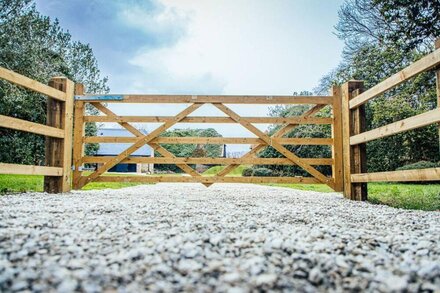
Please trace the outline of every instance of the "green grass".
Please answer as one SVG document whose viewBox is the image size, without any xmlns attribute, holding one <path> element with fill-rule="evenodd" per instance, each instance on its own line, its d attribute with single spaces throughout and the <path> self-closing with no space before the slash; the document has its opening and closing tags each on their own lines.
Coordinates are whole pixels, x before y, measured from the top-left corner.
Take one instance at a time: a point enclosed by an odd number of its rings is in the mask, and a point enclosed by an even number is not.
<svg viewBox="0 0 440 293">
<path fill-rule="evenodd" d="M 0 174 L 0 194 L 2 193 L 21 192 L 32 191 L 43 192 L 43 176 L 33 175 L 8 175 Z M 131 182 L 127 183 L 121 182 L 92 182 L 83 187 L 83 190 L 102 189 L 116 189 L 144 184 L 146 183 L 137 183 Z M 114 174 L 120 176 L 122 174 Z"/>
<path fill-rule="evenodd" d="M 378 204 L 383 204 L 398 208 L 434 211 L 440 211 L 440 184 L 408 184 L 386 183 L 368 183 L 368 200 L 373 203 Z"/>
<path fill-rule="evenodd" d="M 225 167 L 223 166 L 214 166 L 203 172 L 203 175 L 213 176 L 219 172 Z M 250 166 L 244 165 L 240 165 L 227 175 L 236 176 L 241 176 L 243 170 Z"/>
<path fill-rule="evenodd" d="M 323 192 L 334 192 L 331 188 L 326 185 L 322 184 L 282 184 L 274 183 L 270 183 L 268 184 L 264 184 L 266 185 L 273 186 L 290 188 L 294 189 L 310 191 Z"/>
<path fill-rule="evenodd" d="M 382 204 L 398 208 L 431 211 L 440 211 L 440 184 L 412 184 L 390 183 L 368 183 L 368 201 L 374 204 Z M 333 192 L 333 190 L 326 185 L 322 184 L 267 184 L 265 185 L 291 188 L 295 189 L 322 192 Z"/>
</svg>

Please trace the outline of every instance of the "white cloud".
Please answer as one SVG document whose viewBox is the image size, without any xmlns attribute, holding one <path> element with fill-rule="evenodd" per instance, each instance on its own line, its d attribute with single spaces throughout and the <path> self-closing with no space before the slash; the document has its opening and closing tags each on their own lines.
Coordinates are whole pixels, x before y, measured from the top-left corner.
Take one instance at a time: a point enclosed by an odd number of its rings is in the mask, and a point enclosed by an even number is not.
<svg viewBox="0 0 440 293">
<path fill-rule="evenodd" d="M 161 0 L 165 14 L 157 17 L 165 22 L 172 20 L 175 15 L 188 20 L 185 36 L 172 46 L 155 49 L 145 48 L 130 60 L 130 63 L 141 67 L 145 75 L 145 79 L 155 81 L 136 85 L 136 90 L 143 90 L 149 92 L 186 92 L 220 94 L 266 94 L 270 95 L 283 94 L 289 95 L 296 91 L 311 90 L 322 75 L 338 62 L 331 58 L 332 50 L 321 46 L 322 41 L 313 37 L 313 26 L 316 19 L 309 19 L 305 16 L 301 17 L 305 5 L 303 1 L 279 0 L 275 1 L 233 0 L 216 1 L 212 0 L 201 1 L 197 0 Z M 310 1 L 308 5 L 312 9 L 322 4 L 322 1 Z M 144 21 L 133 21 L 138 25 L 143 25 Z M 339 53 L 341 48 L 336 48 L 335 52 Z M 328 29 L 331 38 L 331 25 Z"/>
</svg>

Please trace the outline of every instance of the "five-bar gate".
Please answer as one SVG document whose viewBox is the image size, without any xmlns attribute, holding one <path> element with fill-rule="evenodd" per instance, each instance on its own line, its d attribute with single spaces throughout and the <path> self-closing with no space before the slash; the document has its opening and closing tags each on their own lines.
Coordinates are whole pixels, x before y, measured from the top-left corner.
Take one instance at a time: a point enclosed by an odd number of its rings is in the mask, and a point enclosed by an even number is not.
<svg viewBox="0 0 440 293">
<path fill-rule="evenodd" d="M 75 102 L 75 123 L 73 159 L 74 163 L 73 180 L 73 188 L 78 189 L 91 182 L 199 182 L 208 186 L 218 182 L 263 183 L 323 183 L 338 191 L 342 190 L 342 154 L 334 149 L 341 146 L 341 101 L 340 92 L 336 87 L 332 96 L 209 96 L 165 95 L 77 95 Z M 255 135 L 255 137 L 160 137 L 160 134 L 178 123 L 234 123 L 243 127 Z M 249 152 L 240 158 L 182 157 L 177 157 L 160 144 L 189 144 L 250 144 L 254 146 Z M 299 117 L 242 117 L 230 108 L 229 104 L 245 104 L 251 106 L 257 104 L 312 104 L 312 108 Z M 119 163 L 139 163 L 174 164 L 190 176 L 103 176 L 105 172 Z M 173 116 L 118 116 L 105 105 L 112 103 L 139 103 L 162 104 L 166 103 L 185 104 L 186 108 Z M 243 164 L 250 165 L 297 165 L 309 173 L 312 177 L 247 177 L 227 176 L 231 171 Z M 85 136 L 84 127 L 85 122 L 116 122 L 131 133 L 134 137 L 119 137 Z M 300 124 L 332 124 L 332 138 L 287 138 L 283 136 Z M 118 155 L 112 157 L 84 156 L 84 143 L 111 143 L 130 143 L 132 144 Z M 301 158 L 287 149 L 285 145 L 327 145 L 333 148 L 333 158 Z M 191 167 L 190 164 L 214 164 L 225 165 L 225 168 L 213 176 L 203 176 Z M 194 111 L 209 103 L 227 115 L 218 117 L 202 116 L 190 116 Z M 144 145 L 150 145 L 162 157 L 130 157 L 133 153 Z M 254 125 L 259 123 L 283 125 L 272 137 L 261 131 Z M 285 157 L 283 158 L 259 158 L 258 153 L 270 145 Z M 148 134 L 143 133 L 131 123 L 163 123 Z M 105 115 L 85 116 L 85 103 L 89 103 Z M 315 168 L 318 165 L 332 165 L 333 176 L 327 177 Z M 99 167 L 90 174 L 83 175 L 82 166 L 88 163 L 99 163 Z M 314 116 L 327 105 L 333 109 L 333 117 L 318 117 Z"/>
</svg>

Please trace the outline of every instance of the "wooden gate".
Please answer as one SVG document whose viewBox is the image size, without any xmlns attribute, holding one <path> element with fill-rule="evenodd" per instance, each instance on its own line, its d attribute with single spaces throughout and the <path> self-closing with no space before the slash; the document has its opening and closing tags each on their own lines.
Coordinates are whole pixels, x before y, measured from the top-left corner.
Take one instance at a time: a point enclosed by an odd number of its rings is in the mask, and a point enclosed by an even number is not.
<svg viewBox="0 0 440 293">
<path fill-rule="evenodd" d="M 80 85 L 75 100 L 75 119 L 73 161 L 74 165 L 73 178 L 73 188 L 78 189 L 91 182 L 199 182 L 208 186 L 214 183 L 223 182 L 250 183 L 323 183 L 338 191 L 342 191 L 342 151 L 334 151 L 342 148 L 341 125 L 341 93 L 338 87 L 333 88 L 332 95 L 328 96 L 226 96 L 152 95 L 84 95 Z M 252 133 L 257 137 L 238 138 L 234 137 L 160 137 L 161 133 L 178 123 L 237 123 Z M 166 144 L 251 144 L 255 146 L 241 158 L 177 157 L 160 145 Z M 228 104 L 245 104 L 251 106 L 257 104 L 312 104 L 311 109 L 298 117 L 242 117 L 230 108 Z M 190 176 L 102 176 L 111 168 L 120 163 L 134 163 L 175 164 Z M 118 116 L 105 105 L 110 103 L 188 104 L 186 108 L 174 116 Z M 241 177 L 227 176 L 231 171 L 243 164 L 250 165 L 297 165 L 309 173 L 311 177 Z M 131 133 L 134 137 L 85 137 L 84 126 L 85 122 L 116 122 Z M 332 138 L 287 138 L 283 136 L 300 124 L 330 124 L 332 128 Z M 84 156 L 84 143 L 111 143 L 130 143 L 133 144 L 115 157 Z M 328 145 L 332 147 L 332 158 L 301 158 L 287 149 L 284 145 Z M 192 168 L 190 164 L 214 164 L 225 165 L 224 169 L 214 176 L 203 176 Z M 224 113 L 224 117 L 189 116 L 197 109 L 206 104 L 211 104 Z M 130 157 L 133 153 L 144 145 L 152 147 L 162 157 Z M 271 137 L 257 128 L 254 123 L 282 124 L 283 126 Z M 258 158 L 258 153 L 270 145 L 285 157 L 283 158 Z M 146 135 L 131 124 L 135 122 L 144 123 L 163 123 L 158 127 Z M 89 103 L 105 115 L 93 116 L 85 116 L 85 103 Z M 332 177 L 326 176 L 316 169 L 316 165 L 332 165 Z M 99 163 L 99 167 L 90 174 L 84 175 L 82 166 L 88 163 Z M 333 113 L 331 118 L 314 116 L 326 106 L 332 107 Z"/>
</svg>

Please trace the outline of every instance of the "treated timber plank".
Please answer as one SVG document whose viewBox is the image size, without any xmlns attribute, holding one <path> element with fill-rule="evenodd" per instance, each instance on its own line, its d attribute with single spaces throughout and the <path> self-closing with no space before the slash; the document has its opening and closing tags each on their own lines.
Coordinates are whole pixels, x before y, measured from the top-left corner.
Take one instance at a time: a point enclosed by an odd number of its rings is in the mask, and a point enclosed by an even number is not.
<svg viewBox="0 0 440 293">
<path fill-rule="evenodd" d="M 440 181 L 440 168 L 427 168 L 429 169 L 407 170 L 397 171 L 383 172 L 352 174 L 351 177 L 352 182 L 400 182 L 423 181 Z"/>
<path fill-rule="evenodd" d="M 85 126 L 84 119 L 85 107 L 85 103 L 81 101 L 75 101 L 74 106 L 74 133 L 73 156 L 73 164 L 74 168 L 73 173 L 73 189 L 79 189 L 79 181 L 82 174 L 82 165 L 81 161 L 84 154 L 84 149 L 83 138 L 85 135 Z M 84 94 L 84 84 L 75 84 L 75 94 Z"/>
<path fill-rule="evenodd" d="M 150 133 L 144 136 L 138 137 L 138 141 L 126 149 L 116 157 L 112 157 L 112 159 L 100 167 L 94 172 L 88 176 L 81 179 L 80 185 L 81 187 L 88 183 L 92 181 L 117 164 L 129 156 L 138 149 L 147 144 L 163 132 L 174 125 L 200 107 L 202 104 L 195 103 L 191 105 L 176 115 L 174 120 L 163 124 Z"/>
<path fill-rule="evenodd" d="M 152 143 L 173 144 L 263 144 L 267 145 L 262 139 L 258 138 L 222 137 L 158 137 L 152 141 Z M 278 138 L 272 140 L 284 145 L 333 145 L 333 138 Z M 138 139 L 135 137 L 122 137 L 100 136 L 89 136 L 83 138 L 83 143 L 134 143 Z"/>
<path fill-rule="evenodd" d="M 63 128 L 64 139 L 53 138 L 49 137 L 46 138 L 46 165 L 60 167 L 63 169 L 63 177 L 47 176 L 44 177 L 44 191 L 51 193 L 56 193 L 67 192 L 71 190 L 72 145 L 73 123 L 73 106 L 74 86 L 73 82 L 64 77 L 55 77 L 50 80 L 49 85 L 61 91 L 65 92 L 66 98 L 65 103 L 52 98 L 48 98 L 47 107 L 47 124 L 52 127 Z"/>
<path fill-rule="evenodd" d="M 437 103 L 437 108 L 440 108 L 440 66 L 436 71 L 435 73 L 436 77 L 436 85 Z M 436 49 L 440 49 L 440 38 L 437 38 L 435 41 L 435 47 Z M 440 151 L 440 123 L 438 123 L 438 128 L 439 146 L 439 153 Z"/>
<path fill-rule="evenodd" d="M 368 131 L 355 135 L 350 138 L 350 145 L 355 145 L 363 143 L 377 139 L 382 138 L 410 130 L 426 126 L 431 124 L 440 122 L 440 108 L 438 108 L 433 110 L 408 118 Z"/>
<path fill-rule="evenodd" d="M 196 96 L 190 95 L 126 95 L 119 95 L 122 96 L 122 100 L 106 100 L 105 103 L 157 103 L 161 104 L 168 103 L 189 103 L 187 104 L 196 103 L 214 103 L 237 104 L 327 104 L 332 104 L 332 96 L 245 96 L 229 95 L 231 96 L 201 95 Z M 100 99 L 93 100 L 93 95 L 78 97 L 79 98 L 86 97 L 88 102 L 102 102 L 103 95 L 99 95 Z"/>
<path fill-rule="evenodd" d="M 398 85 L 423 72 L 433 68 L 440 64 L 440 49 L 437 49 L 433 52 L 425 56 L 419 60 L 413 63 L 404 69 L 395 74 L 381 82 L 375 86 L 364 92 L 349 102 L 350 110 L 364 104 L 371 99 Z"/>
<path fill-rule="evenodd" d="M 298 124 L 333 124 L 333 118 L 323 117 L 243 117 L 241 119 L 251 123 L 268 124 L 287 124 L 291 123 Z M 116 117 L 108 116 L 84 116 L 85 122 L 126 122 L 149 123 L 162 123 L 173 119 L 173 117 L 165 116 L 114 116 Z M 231 117 L 226 117 L 192 116 L 194 117 L 187 117 L 180 122 L 184 123 L 236 123 Z"/>
<path fill-rule="evenodd" d="M 33 133 L 51 137 L 58 138 L 64 138 L 64 130 L 59 128 L 49 126 L 20 119 L 6 116 L 0 114 L 0 127 L 18 130 Z"/>
<path fill-rule="evenodd" d="M 338 192 L 343 191 L 343 163 L 342 150 L 343 146 L 342 135 L 342 97 L 341 90 L 340 86 L 333 86 L 331 90 L 334 99 L 332 108 L 334 120 L 334 124 L 332 126 L 332 136 L 334 143 L 332 146 L 332 158 L 334 158 L 334 163 L 332 166 L 332 175 L 334 182 L 334 190 Z"/>
<path fill-rule="evenodd" d="M 365 155 L 364 151 L 359 148 L 352 147 L 350 144 L 350 137 L 360 131 L 364 125 L 363 123 L 359 123 L 363 110 L 358 109 L 350 110 L 349 106 L 349 102 L 354 96 L 355 90 L 363 88 L 363 81 L 350 81 L 342 85 L 341 89 L 342 95 L 342 143 L 344 183 L 344 196 L 349 199 L 356 200 L 365 200 L 367 196 L 367 189 L 365 185 L 361 185 L 351 182 L 351 174 L 358 173 L 363 173 L 359 171 L 366 167 L 362 164 L 358 164 L 366 160 L 361 156 Z"/>
<path fill-rule="evenodd" d="M 297 165 L 287 158 L 261 158 L 249 157 L 244 159 L 240 158 L 212 158 L 208 157 L 204 158 L 180 157 L 169 158 L 167 157 L 129 157 L 121 161 L 121 163 L 132 163 L 177 164 L 217 164 L 221 165 L 232 164 L 272 165 Z M 311 165 L 333 165 L 333 158 L 300 158 L 305 162 Z M 81 162 L 84 163 L 104 163 L 111 159 L 111 157 L 101 156 L 84 156 Z"/>
<path fill-rule="evenodd" d="M 328 178 L 310 165 L 305 163 L 297 156 L 280 144 L 251 124 L 245 121 L 240 121 L 240 116 L 233 111 L 229 108 L 222 104 L 213 104 L 213 105 L 247 129 L 260 138 L 279 152 L 287 158 L 291 160 L 321 182 L 327 184 L 331 187 L 333 187 L 333 182 Z"/>
<path fill-rule="evenodd" d="M 100 176 L 93 181 L 98 182 L 142 182 L 147 183 L 170 182 L 182 182 L 205 183 L 209 184 L 218 183 L 304 183 L 309 184 L 320 183 L 320 181 L 312 177 L 249 177 L 219 176 L 201 176 L 197 177 L 185 176 Z"/>
<path fill-rule="evenodd" d="M 0 174 L 8 174 L 29 175 L 33 175 L 56 176 L 62 176 L 64 170 L 60 167 L 34 166 L 36 165 L 24 165 L 14 164 L 0 163 Z"/>
<path fill-rule="evenodd" d="M 66 101 L 66 94 L 63 92 L 44 84 L 37 81 L 29 78 L 7 69 L 0 67 L 0 79 L 3 79 L 15 84 L 51 97 L 60 101 Z"/>
</svg>

